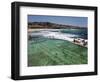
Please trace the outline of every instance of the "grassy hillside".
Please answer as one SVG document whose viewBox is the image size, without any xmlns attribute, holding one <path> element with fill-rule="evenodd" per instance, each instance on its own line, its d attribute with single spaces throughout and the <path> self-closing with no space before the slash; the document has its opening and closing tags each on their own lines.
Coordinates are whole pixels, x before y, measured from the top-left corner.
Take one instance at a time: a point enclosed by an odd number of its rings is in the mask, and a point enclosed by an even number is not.
<svg viewBox="0 0 100 82">
<path fill-rule="evenodd" d="M 83 64 L 87 64 L 87 48 L 76 45 L 68 41 L 62 40 L 57 40 L 47 39 L 49 40 L 45 40 L 35 43 L 33 41 L 29 41 L 28 44 L 28 66 L 42 66 L 57 65 L 68 65 Z"/>
</svg>

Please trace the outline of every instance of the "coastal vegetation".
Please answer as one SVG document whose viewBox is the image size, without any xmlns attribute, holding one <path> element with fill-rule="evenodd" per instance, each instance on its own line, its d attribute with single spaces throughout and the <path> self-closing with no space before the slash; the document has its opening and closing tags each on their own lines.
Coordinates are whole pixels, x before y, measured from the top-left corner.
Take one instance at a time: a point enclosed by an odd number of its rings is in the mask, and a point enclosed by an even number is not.
<svg viewBox="0 0 100 82">
<path fill-rule="evenodd" d="M 28 24 L 28 28 L 31 29 L 39 29 L 37 28 L 42 29 L 40 28 L 47 29 L 45 28 L 50 29 L 69 29 L 67 28 L 72 29 L 86 29 L 86 27 L 79 26 L 75 26 L 66 24 L 67 25 L 54 23 L 48 22 L 29 22 Z"/>
</svg>

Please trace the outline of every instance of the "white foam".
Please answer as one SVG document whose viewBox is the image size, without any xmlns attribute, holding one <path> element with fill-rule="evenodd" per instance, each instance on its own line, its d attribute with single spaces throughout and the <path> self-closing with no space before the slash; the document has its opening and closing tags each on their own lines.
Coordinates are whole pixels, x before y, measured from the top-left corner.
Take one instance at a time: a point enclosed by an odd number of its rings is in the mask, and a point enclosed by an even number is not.
<svg viewBox="0 0 100 82">
<path fill-rule="evenodd" d="M 66 34 L 58 32 L 48 32 L 48 34 L 44 34 L 43 36 L 49 38 L 61 39 L 64 40 L 73 41 L 73 38 L 70 37 L 75 37 L 77 35 L 67 34 Z"/>
</svg>

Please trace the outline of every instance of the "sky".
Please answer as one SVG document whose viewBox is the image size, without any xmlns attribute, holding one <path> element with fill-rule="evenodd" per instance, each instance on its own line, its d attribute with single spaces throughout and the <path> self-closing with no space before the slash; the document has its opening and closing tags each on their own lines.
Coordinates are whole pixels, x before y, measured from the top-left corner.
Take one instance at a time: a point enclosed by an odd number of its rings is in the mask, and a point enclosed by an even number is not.
<svg viewBox="0 0 100 82">
<path fill-rule="evenodd" d="M 88 19 L 87 17 L 78 17 L 64 16 L 56 16 L 42 15 L 28 15 L 28 22 L 50 22 L 59 24 L 70 25 L 79 26 L 83 27 L 87 27 Z"/>
</svg>

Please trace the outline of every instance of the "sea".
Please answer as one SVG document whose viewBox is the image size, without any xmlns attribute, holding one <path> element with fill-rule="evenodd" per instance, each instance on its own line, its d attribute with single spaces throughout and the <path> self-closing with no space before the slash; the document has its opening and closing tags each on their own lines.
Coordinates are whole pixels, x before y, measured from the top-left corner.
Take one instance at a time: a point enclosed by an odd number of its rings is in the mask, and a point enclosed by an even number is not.
<svg viewBox="0 0 100 82">
<path fill-rule="evenodd" d="M 30 40 L 31 39 L 35 40 L 33 39 L 46 38 L 50 38 L 61 39 L 65 39 L 69 38 L 70 39 L 75 38 L 79 38 L 86 39 L 87 41 L 88 37 L 88 31 L 85 27 L 84 29 L 32 29 L 32 31 L 28 32 L 28 37 L 32 37 L 28 39 Z"/>
</svg>

